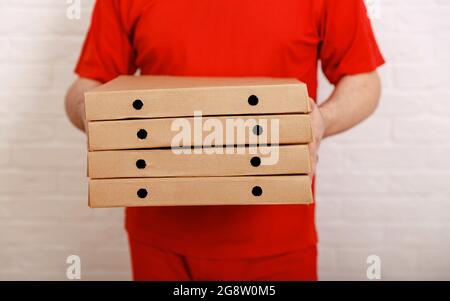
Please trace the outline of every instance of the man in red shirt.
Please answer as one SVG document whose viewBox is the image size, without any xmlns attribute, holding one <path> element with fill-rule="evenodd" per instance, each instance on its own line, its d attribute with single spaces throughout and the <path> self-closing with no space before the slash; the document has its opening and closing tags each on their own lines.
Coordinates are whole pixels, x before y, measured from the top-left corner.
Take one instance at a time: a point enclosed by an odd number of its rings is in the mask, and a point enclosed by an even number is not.
<svg viewBox="0 0 450 301">
<path fill-rule="evenodd" d="M 321 139 L 343 131 L 359 123 L 373 112 L 379 100 L 380 86 L 376 68 L 384 62 L 377 45 L 362 0 L 267 0 L 263 1 L 249 0 L 98 0 L 95 6 L 91 25 L 75 71 L 80 76 L 69 90 L 66 99 L 67 114 L 74 125 L 84 130 L 84 92 L 121 74 L 133 74 L 138 70 L 143 74 L 158 74 L 192 76 L 249 76 L 294 77 L 307 84 L 311 98 L 316 100 L 318 60 L 328 80 L 335 85 L 334 93 L 319 107 L 314 103 L 312 117 L 315 142 L 310 145 L 315 160 Z M 317 256 L 314 205 L 273 205 L 269 206 L 222 206 L 126 208 L 126 227 L 129 237 L 134 279 L 142 280 L 317 280 L 316 260 Z"/>
</svg>

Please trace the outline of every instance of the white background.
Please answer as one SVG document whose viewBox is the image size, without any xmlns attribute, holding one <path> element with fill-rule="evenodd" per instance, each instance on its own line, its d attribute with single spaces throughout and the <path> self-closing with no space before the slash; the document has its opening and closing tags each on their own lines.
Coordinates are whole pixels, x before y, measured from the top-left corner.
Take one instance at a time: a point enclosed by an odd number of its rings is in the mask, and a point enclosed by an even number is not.
<svg viewBox="0 0 450 301">
<path fill-rule="evenodd" d="M 324 142 L 320 157 L 318 177 L 317 218 L 320 239 L 319 272 L 321 279 L 366 279 L 366 257 L 374 253 L 381 258 L 382 278 L 388 280 L 411 279 L 450 279 L 450 74 L 450 0 L 384 0 L 373 23 L 379 42 L 388 64 L 380 70 L 384 89 L 380 107 L 374 116 L 357 128 Z M 65 117 L 63 103 L 65 90 L 74 78 L 72 72 L 89 22 L 92 1 L 83 1 L 81 20 L 68 20 L 66 16 L 67 2 L 58 0 L 0 0 L 0 280 L 66 279 L 66 257 L 74 253 L 82 258 L 82 279 L 130 279 L 129 258 L 121 209 L 92 210 L 87 207 L 85 137 L 71 126 Z M 320 99 L 325 98 L 331 88 L 321 79 Z"/>
</svg>

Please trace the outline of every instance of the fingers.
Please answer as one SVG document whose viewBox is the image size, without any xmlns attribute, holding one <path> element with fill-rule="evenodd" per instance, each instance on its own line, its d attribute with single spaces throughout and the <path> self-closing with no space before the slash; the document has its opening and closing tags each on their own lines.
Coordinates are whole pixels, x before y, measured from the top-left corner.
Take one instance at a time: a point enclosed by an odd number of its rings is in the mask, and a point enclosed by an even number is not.
<svg viewBox="0 0 450 301">
<path fill-rule="evenodd" d="M 316 102 L 311 98 L 309 96 L 308 100 L 309 99 L 310 106 L 311 108 L 311 112 L 316 110 L 317 106 Z"/>
<path fill-rule="evenodd" d="M 311 98 L 309 98 L 311 109 L 311 113 L 310 113 L 312 125 L 312 141 L 309 145 L 310 154 L 311 170 L 310 177 L 312 178 L 316 171 L 318 159 L 318 152 L 319 148 L 322 138 L 324 129 L 323 128 L 323 123 L 322 116 L 318 107 L 315 101 Z"/>
<path fill-rule="evenodd" d="M 312 179 L 316 171 L 317 164 L 318 160 L 317 147 L 317 145 L 313 142 L 308 145 L 309 149 L 310 157 L 311 170 L 309 174 L 310 178 Z"/>
</svg>

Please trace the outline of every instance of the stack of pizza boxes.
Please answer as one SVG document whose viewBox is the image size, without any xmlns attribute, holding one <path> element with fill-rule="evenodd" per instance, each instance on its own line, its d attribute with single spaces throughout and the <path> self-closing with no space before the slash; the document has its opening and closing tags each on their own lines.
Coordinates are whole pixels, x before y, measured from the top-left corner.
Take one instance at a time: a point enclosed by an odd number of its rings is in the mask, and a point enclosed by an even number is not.
<svg viewBox="0 0 450 301">
<path fill-rule="evenodd" d="M 85 107 L 88 124 L 88 151 L 89 207 L 177 206 L 204 205 L 303 204 L 312 204 L 311 181 L 309 175 L 311 168 L 308 144 L 312 139 L 311 123 L 309 114 L 311 110 L 306 85 L 294 79 L 260 78 L 215 78 L 160 76 L 121 76 L 85 94 Z"/>
</svg>

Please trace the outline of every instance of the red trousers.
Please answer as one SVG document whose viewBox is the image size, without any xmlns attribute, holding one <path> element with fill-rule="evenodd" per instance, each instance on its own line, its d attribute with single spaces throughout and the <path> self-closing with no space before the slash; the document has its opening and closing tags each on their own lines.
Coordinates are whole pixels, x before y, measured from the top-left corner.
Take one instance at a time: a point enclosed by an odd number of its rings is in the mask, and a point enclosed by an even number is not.
<svg viewBox="0 0 450 301">
<path fill-rule="evenodd" d="M 161 250 L 152 246 L 130 239 L 130 247 L 132 262 L 133 276 L 134 280 L 145 281 L 201 280 L 208 281 L 219 280 L 252 280 L 256 281 L 261 280 L 268 280 L 281 281 L 285 280 L 300 281 L 313 281 L 317 280 L 317 253 L 315 245 L 303 250 L 268 257 L 235 259 L 211 259 L 186 256 Z"/>
</svg>

